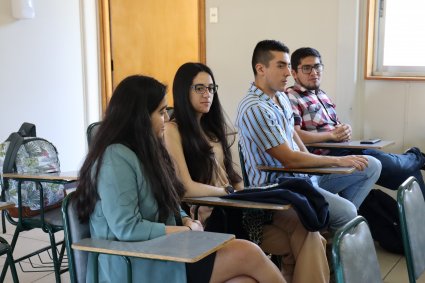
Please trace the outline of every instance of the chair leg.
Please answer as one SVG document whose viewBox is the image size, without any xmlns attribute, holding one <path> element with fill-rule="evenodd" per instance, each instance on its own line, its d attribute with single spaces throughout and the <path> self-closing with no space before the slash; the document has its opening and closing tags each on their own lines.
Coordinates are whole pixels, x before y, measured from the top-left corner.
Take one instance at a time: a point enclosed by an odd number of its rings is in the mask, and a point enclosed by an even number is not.
<svg viewBox="0 0 425 283">
<path fill-rule="evenodd" d="M 54 234 L 51 230 L 48 231 L 51 244 L 52 254 L 55 275 L 56 283 L 60 283 L 61 282 L 60 273 L 60 267 L 61 265 L 58 258 L 57 249 Z"/>
<path fill-rule="evenodd" d="M 17 275 L 16 268 L 14 263 L 14 259 L 13 258 L 11 248 L 7 253 L 7 261 L 10 266 L 12 276 L 13 280 L 14 283 L 19 283 L 19 280 Z"/>
<path fill-rule="evenodd" d="M 6 226 L 5 215 L 5 211 L 1 211 L 1 216 L 2 220 L 1 218 L 2 224 L 2 231 L 4 235 L 6 232 Z"/>
<path fill-rule="evenodd" d="M 17 225 L 15 231 L 11 244 L 10 243 L 11 250 L 11 254 L 13 254 L 14 249 L 16 245 L 19 233 L 21 232 L 21 228 L 19 224 L 18 227 Z M 7 272 L 7 270 L 9 266 L 9 261 L 7 260 L 4 265 L 0 278 L 0 282 L 4 282 L 5 277 Z"/>
<path fill-rule="evenodd" d="M 62 263 L 64 256 L 65 250 L 66 244 L 65 246 L 65 241 L 63 241 L 59 255 L 59 262 L 61 267 Z"/>
</svg>

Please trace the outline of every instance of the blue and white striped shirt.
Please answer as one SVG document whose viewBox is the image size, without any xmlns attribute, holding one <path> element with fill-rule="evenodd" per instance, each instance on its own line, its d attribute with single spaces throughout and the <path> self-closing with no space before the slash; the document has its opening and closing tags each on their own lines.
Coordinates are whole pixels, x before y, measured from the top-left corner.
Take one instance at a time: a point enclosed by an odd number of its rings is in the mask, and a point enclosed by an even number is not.
<svg viewBox="0 0 425 283">
<path fill-rule="evenodd" d="M 239 104 L 236 125 L 239 129 L 238 133 L 242 151 L 245 160 L 245 168 L 249 179 L 250 185 L 259 185 L 264 184 L 267 180 L 267 173 L 261 171 L 256 168 L 257 165 L 275 166 L 283 166 L 280 162 L 267 153 L 266 150 L 280 145 L 286 143 L 294 150 L 300 150 L 293 139 L 294 127 L 294 117 L 291 105 L 287 97 L 284 93 L 278 92 L 275 94 L 279 104 L 277 104 L 266 94 L 253 83 L 252 84 L 247 95 L 243 98 Z M 281 173 L 271 175 L 271 182 L 279 175 L 283 174 Z"/>
</svg>

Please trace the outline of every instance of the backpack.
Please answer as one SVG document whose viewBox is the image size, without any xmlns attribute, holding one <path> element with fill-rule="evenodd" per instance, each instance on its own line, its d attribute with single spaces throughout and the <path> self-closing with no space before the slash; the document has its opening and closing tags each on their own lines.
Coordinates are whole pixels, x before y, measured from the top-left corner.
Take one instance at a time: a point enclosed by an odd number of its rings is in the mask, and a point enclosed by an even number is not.
<svg viewBox="0 0 425 283">
<path fill-rule="evenodd" d="M 363 216 L 367 221 L 369 225 L 373 239 L 378 242 L 381 247 L 390 252 L 400 254 L 404 254 L 400 224 L 397 203 L 393 198 L 384 192 L 378 189 L 371 190 L 371 191 L 362 204 L 359 209 L 359 214 Z"/>
<path fill-rule="evenodd" d="M 23 123 L 18 132 L 12 133 L 6 141 L 0 144 L 0 170 L 4 173 L 49 173 L 60 172 L 60 165 L 58 157 L 58 153 L 54 145 L 47 140 L 37 137 L 35 125 L 28 123 Z M 23 181 L 21 185 L 22 205 L 23 217 L 29 217 L 34 216 L 40 213 L 40 194 L 35 181 Z M 60 206 L 65 194 L 64 186 L 60 184 L 48 183 L 42 182 L 43 189 L 44 209 L 49 210 Z M 9 179 L 6 183 L 2 181 L 2 191 L 5 195 L 5 200 L 18 204 L 18 181 Z M 16 207 L 9 209 L 10 216 L 18 218 L 18 209 Z"/>
</svg>

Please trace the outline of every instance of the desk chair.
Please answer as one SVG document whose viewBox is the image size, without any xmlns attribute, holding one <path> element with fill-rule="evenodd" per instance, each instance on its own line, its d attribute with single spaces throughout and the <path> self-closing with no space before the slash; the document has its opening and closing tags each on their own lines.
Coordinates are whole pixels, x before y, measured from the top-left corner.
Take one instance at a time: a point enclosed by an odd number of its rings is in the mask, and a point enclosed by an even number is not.
<svg viewBox="0 0 425 283">
<path fill-rule="evenodd" d="M 21 232 L 38 228 L 43 230 L 43 232 L 48 233 L 50 241 L 50 245 L 14 260 L 15 263 L 28 259 L 31 263 L 31 258 L 47 251 L 53 262 L 41 262 L 41 265 L 33 265 L 34 270 L 24 270 L 21 268 L 24 272 L 41 272 L 52 271 L 52 267 L 55 274 L 56 282 L 61 283 L 60 274 L 68 271 L 68 268 L 61 269 L 61 266 L 64 256 L 65 247 L 62 242 L 56 242 L 54 234 L 63 230 L 63 224 L 61 215 L 60 206 L 47 211 L 44 206 L 43 187 L 41 182 L 35 181 L 37 187 L 40 192 L 40 214 L 33 216 L 24 216 L 22 201 L 22 181 L 19 181 L 17 193 L 18 195 L 18 219 L 14 218 L 5 210 L 6 218 L 11 224 L 16 226 L 12 241 L 10 245 L 13 252 L 17 243 L 18 237 Z M 4 282 L 5 275 L 9 266 L 9 262 L 6 262 L 3 268 L 0 278 L 0 282 Z M 58 253 L 58 245 L 62 245 L 61 249 Z M 4 182 L 9 181 L 5 178 Z"/>
<path fill-rule="evenodd" d="M 90 145 L 98 130 L 101 123 L 102 122 L 95 122 L 91 124 L 88 127 L 86 132 L 88 145 L 90 148 Z"/>
<path fill-rule="evenodd" d="M 7 263 L 10 267 L 13 280 L 14 283 L 18 283 L 19 281 L 17 275 L 13 257 L 12 253 L 12 249 L 5 239 L 1 237 L 0 238 L 0 256 L 2 255 L 6 255 L 6 261 Z M 14 203 L 12 203 L 0 202 L 0 210 L 6 209 L 10 207 L 14 207 Z"/>
<path fill-rule="evenodd" d="M 133 282 L 132 277 L 132 268 L 129 257 L 186 263 L 194 263 L 225 246 L 230 241 L 234 239 L 235 235 L 206 232 L 190 231 L 179 233 L 174 233 L 146 241 L 136 242 L 115 241 L 96 239 L 90 239 L 89 223 L 81 224 L 78 219 L 75 206 L 74 193 L 70 193 L 63 202 L 62 208 L 62 212 L 65 229 L 65 239 L 69 260 L 71 283 L 77 283 L 86 282 L 87 264 L 93 264 L 93 270 L 94 282 L 98 282 L 98 255 L 100 254 L 121 256 L 126 261 L 127 282 Z M 93 262 L 88 262 L 88 252 L 94 253 Z M 139 277 L 136 281 L 140 281 Z"/>
<path fill-rule="evenodd" d="M 425 205 L 422 193 L 416 179 L 414 177 L 410 177 L 398 188 L 397 199 L 403 243 L 405 253 L 408 272 L 409 282 L 413 283 L 424 273 L 425 269 Z"/>
<path fill-rule="evenodd" d="M 238 145 L 238 154 L 239 152 L 240 165 L 243 179 L 244 187 L 249 187 L 250 185 L 248 177 L 245 166 L 245 161 L 244 156 L 242 152 L 241 144 L 239 142 Z"/>
<path fill-rule="evenodd" d="M 86 276 L 88 260 L 88 252 L 72 249 L 72 244 L 77 242 L 85 238 L 90 238 L 90 234 L 89 223 L 81 224 L 76 213 L 75 202 L 73 199 L 74 192 L 71 192 L 64 200 L 62 204 L 62 214 L 64 225 L 65 241 L 67 252 L 70 277 L 72 283 L 81 283 L 86 282 Z M 127 281 L 132 282 L 131 264 L 128 257 L 123 257 L 127 265 Z M 95 266 L 95 270 L 97 270 L 97 263 L 93 263 Z M 94 276 L 97 276 L 96 271 Z"/>
<path fill-rule="evenodd" d="M 361 216 L 357 216 L 337 231 L 334 236 L 332 250 L 332 259 L 334 267 L 336 280 L 337 283 L 361 283 L 370 282 L 377 283 L 382 282 L 379 265 L 373 240 L 366 220 Z"/>
</svg>

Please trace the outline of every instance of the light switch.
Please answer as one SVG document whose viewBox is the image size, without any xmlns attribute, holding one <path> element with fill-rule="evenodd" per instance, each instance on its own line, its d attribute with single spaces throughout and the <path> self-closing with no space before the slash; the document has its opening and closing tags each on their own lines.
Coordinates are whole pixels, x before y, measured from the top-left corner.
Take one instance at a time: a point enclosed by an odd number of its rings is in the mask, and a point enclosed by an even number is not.
<svg viewBox="0 0 425 283">
<path fill-rule="evenodd" d="M 209 10 L 209 22 L 212 23 L 218 23 L 218 8 L 216 7 L 211 7 Z"/>
</svg>

